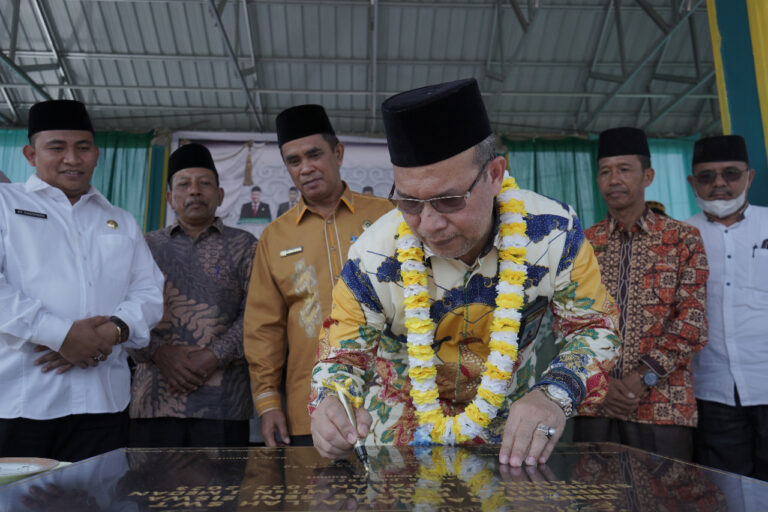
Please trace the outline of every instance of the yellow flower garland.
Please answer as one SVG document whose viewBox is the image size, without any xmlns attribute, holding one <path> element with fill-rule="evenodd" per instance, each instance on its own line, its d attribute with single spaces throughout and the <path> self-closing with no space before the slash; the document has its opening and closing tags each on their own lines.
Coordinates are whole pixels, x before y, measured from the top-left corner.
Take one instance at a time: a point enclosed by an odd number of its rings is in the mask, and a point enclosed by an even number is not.
<svg viewBox="0 0 768 512">
<path fill-rule="evenodd" d="M 435 443 L 451 445 L 465 442 L 481 434 L 486 429 L 504 402 L 518 353 L 517 343 L 526 274 L 525 260 L 527 243 L 524 202 L 514 178 L 506 177 L 498 198 L 500 219 L 499 268 L 499 279 L 489 347 L 491 351 L 475 398 L 462 414 L 454 417 L 445 417 L 439 404 L 436 380 L 435 353 L 432 348 L 435 326 L 429 314 L 430 297 L 427 288 L 427 277 L 422 244 L 404 221 L 398 226 L 397 258 L 401 265 L 401 275 L 404 287 L 405 326 L 408 332 L 409 375 L 412 387 L 410 393 L 420 426 L 414 438 L 418 442 L 428 438 Z"/>
<path fill-rule="evenodd" d="M 498 510 L 504 505 L 508 503 L 505 495 L 504 489 L 494 471 L 489 468 L 486 461 L 463 448 L 459 448 L 456 452 L 433 451 L 429 452 L 414 452 L 420 463 L 414 498 L 414 510 L 423 511 L 437 510 L 445 501 L 440 489 L 442 480 L 447 477 L 454 476 L 465 484 L 473 494 L 481 500 L 481 511 L 493 511 Z"/>
</svg>

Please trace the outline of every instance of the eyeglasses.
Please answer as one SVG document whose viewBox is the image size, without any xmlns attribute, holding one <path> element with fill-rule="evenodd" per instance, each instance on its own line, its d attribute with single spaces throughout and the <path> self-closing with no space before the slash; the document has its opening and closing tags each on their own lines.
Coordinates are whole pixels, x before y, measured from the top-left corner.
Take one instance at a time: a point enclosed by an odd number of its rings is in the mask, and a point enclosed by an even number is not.
<svg viewBox="0 0 768 512">
<path fill-rule="evenodd" d="M 484 165 L 466 192 L 460 195 L 451 195 L 436 197 L 429 199 L 401 198 L 395 195 L 395 185 L 393 184 L 390 192 L 388 198 L 401 212 L 412 215 L 417 215 L 421 213 L 425 203 L 429 203 L 433 209 L 440 213 L 452 213 L 461 210 L 466 207 L 466 204 L 472 190 L 479 181 L 485 171 L 486 167 Z"/>
<path fill-rule="evenodd" d="M 738 181 L 747 170 L 744 170 L 733 167 L 729 167 L 720 172 L 722 173 L 710 170 L 705 170 L 693 175 L 696 182 L 702 185 L 712 185 L 716 180 L 719 175 L 722 176 L 723 180 L 729 183 Z"/>
</svg>

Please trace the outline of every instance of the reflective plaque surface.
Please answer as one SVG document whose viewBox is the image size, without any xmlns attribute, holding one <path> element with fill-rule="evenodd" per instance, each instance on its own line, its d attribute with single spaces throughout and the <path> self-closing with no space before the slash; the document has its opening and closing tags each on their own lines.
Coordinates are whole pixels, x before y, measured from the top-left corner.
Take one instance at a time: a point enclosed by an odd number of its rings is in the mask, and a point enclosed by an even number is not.
<svg viewBox="0 0 768 512">
<path fill-rule="evenodd" d="M 0 487 L 0 511 L 103 511 L 165 511 L 218 510 L 222 511 L 299 510 L 519 510 L 532 511 L 597 510 L 614 511 L 715 510 L 750 511 L 768 508 L 768 483 L 691 465 L 622 446 L 608 443 L 559 445 L 548 464 L 518 469 L 498 465 L 498 446 L 368 448 L 372 470 L 368 475 L 356 460 L 334 462 L 321 458 L 313 448 L 187 449 L 121 449 L 56 470 Z"/>
</svg>

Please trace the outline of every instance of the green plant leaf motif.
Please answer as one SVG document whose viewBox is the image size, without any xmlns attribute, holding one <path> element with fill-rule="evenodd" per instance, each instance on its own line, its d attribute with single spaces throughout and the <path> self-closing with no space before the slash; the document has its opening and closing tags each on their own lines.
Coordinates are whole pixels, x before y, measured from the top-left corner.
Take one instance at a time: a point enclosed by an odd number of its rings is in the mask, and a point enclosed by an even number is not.
<svg viewBox="0 0 768 512">
<path fill-rule="evenodd" d="M 353 339 L 345 339 L 340 341 L 340 346 L 342 349 L 353 350 L 358 350 L 362 349 L 362 345 L 357 341 Z"/>
<path fill-rule="evenodd" d="M 391 413 L 391 407 L 377 397 L 373 397 L 370 402 L 367 410 L 371 413 L 376 413 L 382 422 L 385 423 L 387 422 Z"/>
<path fill-rule="evenodd" d="M 578 282 L 572 281 L 567 287 L 562 290 L 555 292 L 553 299 L 563 305 L 570 304 L 575 308 L 588 310 L 592 308 L 594 300 L 587 297 L 576 298 L 576 291 L 578 288 Z"/>
<path fill-rule="evenodd" d="M 380 439 L 381 443 L 386 444 L 391 444 L 394 440 L 395 434 L 393 430 L 391 429 L 387 429 L 381 434 Z"/>
</svg>

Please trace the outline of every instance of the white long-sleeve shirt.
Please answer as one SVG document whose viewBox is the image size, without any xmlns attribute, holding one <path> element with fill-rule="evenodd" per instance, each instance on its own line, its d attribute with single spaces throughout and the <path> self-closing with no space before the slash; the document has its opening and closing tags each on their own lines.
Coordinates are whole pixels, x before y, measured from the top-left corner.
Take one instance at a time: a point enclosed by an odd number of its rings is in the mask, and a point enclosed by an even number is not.
<svg viewBox="0 0 768 512">
<path fill-rule="evenodd" d="M 693 359 L 695 397 L 700 399 L 735 406 L 734 384 L 737 388 L 741 404 L 747 406 L 768 404 L 768 381 L 765 377 L 768 366 L 768 248 L 762 248 L 763 241 L 768 240 L 768 208 L 749 205 L 744 212 L 744 219 L 730 226 L 709 221 L 702 212 L 686 221 L 699 229 L 704 243 L 710 270 L 707 286 L 707 315 L 709 327 L 709 342 Z"/>
<path fill-rule="evenodd" d="M 47 184 L 33 174 L 25 183 L 7 184 L 0 188 L 0 418 L 53 419 L 71 414 L 119 412 L 126 408 L 130 398 L 130 376 L 124 347 L 140 348 L 148 344 L 150 329 L 160 320 L 163 310 L 163 275 L 155 263 L 134 218 L 127 212 L 112 205 L 93 187 L 73 205 L 62 191 Z M 74 321 L 97 315 L 118 316 L 130 327 L 129 341 L 114 347 L 110 356 L 95 367 L 86 369 L 74 368 L 64 374 L 44 373 L 32 362 L 42 355 L 33 351 L 37 344 L 58 351 Z"/>
</svg>

